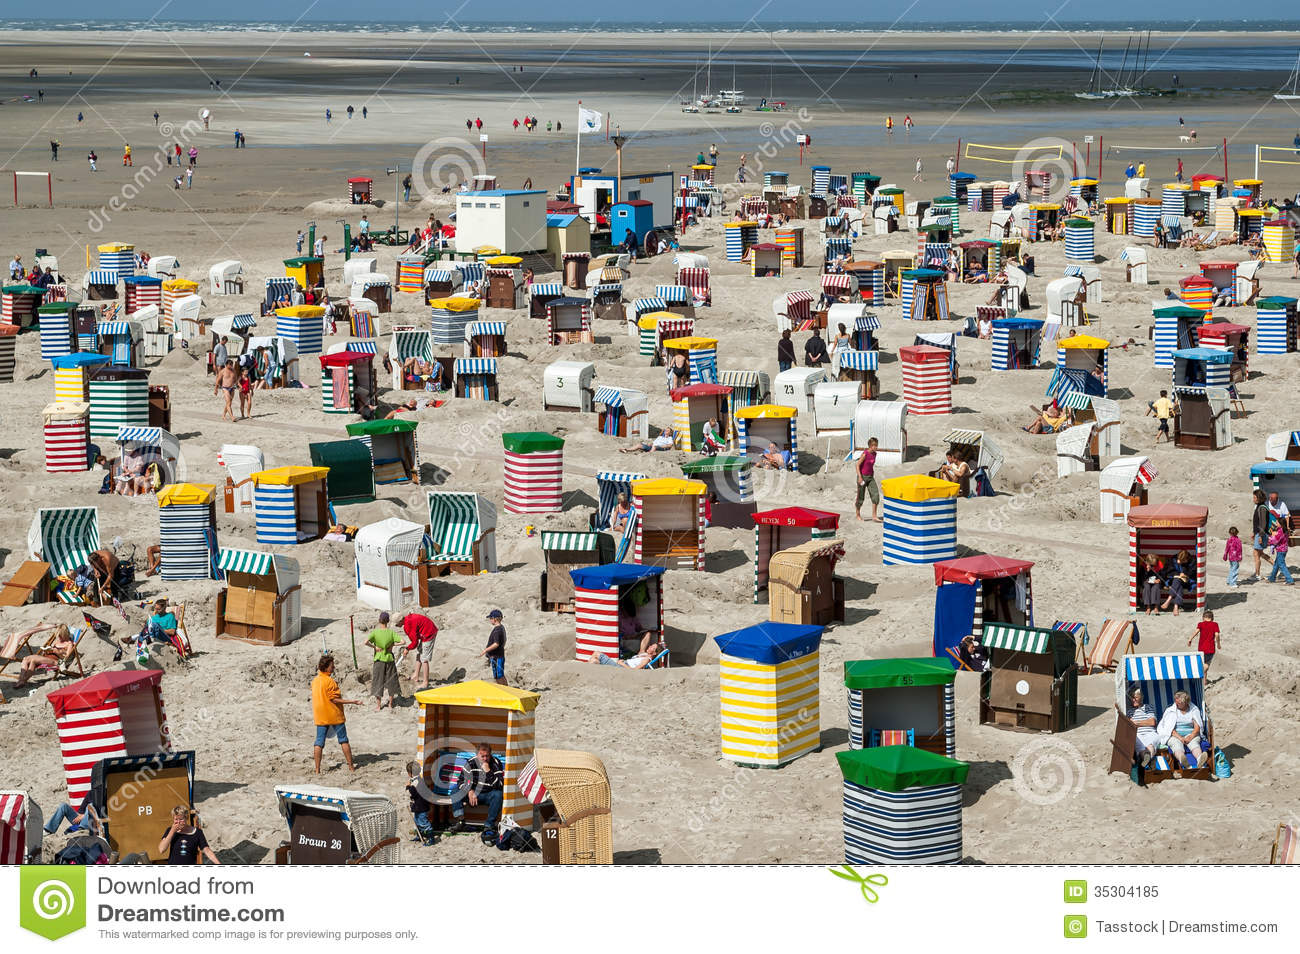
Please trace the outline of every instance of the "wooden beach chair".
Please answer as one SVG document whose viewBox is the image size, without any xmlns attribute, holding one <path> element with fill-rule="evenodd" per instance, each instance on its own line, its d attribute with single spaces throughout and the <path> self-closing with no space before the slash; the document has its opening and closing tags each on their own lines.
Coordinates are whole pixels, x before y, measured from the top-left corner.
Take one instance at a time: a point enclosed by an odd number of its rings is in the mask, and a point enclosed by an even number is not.
<svg viewBox="0 0 1300 954">
<path fill-rule="evenodd" d="M 1298 851 L 1298 833 L 1295 826 L 1283 822 L 1278 827 L 1275 839 L 1272 846 L 1269 865 L 1287 865 L 1300 864 L 1300 851 Z"/>
<path fill-rule="evenodd" d="M 70 630 L 74 645 L 67 658 L 55 665 L 41 667 L 42 671 L 52 674 L 55 680 L 66 679 L 79 679 L 85 676 L 83 661 L 80 655 L 80 643 L 85 634 L 91 630 L 91 625 Z M 41 653 L 50 653 L 53 645 L 53 636 L 42 647 Z"/>
<path fill-rule="evenodd" d="M 1117 664 L 1117 657 L 1132 653 L 1134 638 L 1137 634 L 1136 624 L 1131 621 L 1115 619 L 1106 619 L 1102 623 L 1099 633 L 1093 642 L 1091 651 L 1084 656 L 1079 667 L 1080 674 L 1086 675 L 1102 672 L 1113 672 Z M 1084 644 L 1079 643 L 1081 652 Z"/>
</svg>

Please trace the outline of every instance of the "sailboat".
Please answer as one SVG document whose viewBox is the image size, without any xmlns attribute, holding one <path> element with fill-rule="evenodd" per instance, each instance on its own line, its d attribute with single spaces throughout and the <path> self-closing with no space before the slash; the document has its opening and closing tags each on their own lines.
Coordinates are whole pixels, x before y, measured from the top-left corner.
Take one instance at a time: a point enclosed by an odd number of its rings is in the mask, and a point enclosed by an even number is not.
<svg viewBox="0 0 1300 954">
<path fill-rule="evenodd" d="M 720 90 L 718 97 L 718 104 L 725 106 L 726 113 L 742 113 L 744 99 L 742 90 L 736 88 L 736 67 L 733 61 L 733 88 Z"/>
<path fill-rule="evenodd" d="M 693 73 L 692 90 L 691 100 L 682 104 L 682 111 L 685 113 L 698 113 L 699 109 L 696 96 L 697 92 L 698 68 L 698 63 Z"/>
<path fill-rule="evenodd" d="M 1099 47 L 1094 62 L 1094 68 L 1089 83 L 1089 90 L 1082 92 L 1076 92 L 1074 97 L 1089 100 L 1098 100 L 1106 98 L 1100 90 L 1100 84 L 1101 72 L 1100 63 L 1104 41 L 1104 36 L 1099 43 Z"/>
<path fill-rule="evenodd" d="M 1298 91 L 1297 86 L 1300 81 L 1300 53 L 1298 53 L 1296 64 L 1289 79 L 1290 92 L 1279 92 L 1274 94 L 1274 99 L 1285 101 L 1291 101 L 1300 100 L 1300 91 Z"/>
</svg>

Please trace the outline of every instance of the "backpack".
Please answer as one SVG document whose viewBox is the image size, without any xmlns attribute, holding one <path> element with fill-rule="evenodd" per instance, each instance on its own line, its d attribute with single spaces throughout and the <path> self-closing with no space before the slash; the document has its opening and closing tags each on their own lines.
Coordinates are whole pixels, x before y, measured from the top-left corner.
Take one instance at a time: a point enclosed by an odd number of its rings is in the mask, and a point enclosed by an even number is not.
<svg viewBox="0 0 1300 954">
<path fill-rule="evenodd" d="M 512 850 L 522 852 L 532 852 L 540 850 L 535 838 L 531 833 L 517 826 L 503 826 L 497 840 L 497 848 L 502 851 Z"/>
</svg>

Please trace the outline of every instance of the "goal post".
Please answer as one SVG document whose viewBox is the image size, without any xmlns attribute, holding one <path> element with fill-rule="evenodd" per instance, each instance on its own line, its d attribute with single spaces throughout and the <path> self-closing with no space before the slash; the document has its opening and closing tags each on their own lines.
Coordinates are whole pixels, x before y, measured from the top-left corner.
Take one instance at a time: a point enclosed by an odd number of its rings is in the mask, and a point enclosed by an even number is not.
<svg viewBox="0 0 1300 954">
<path fill-rule="evenodd" d="M 12 171 L 14 208 L 20 207 L 20 191 L 19 186 L 20 178 L 32 178 L 39 179 L 43 178 L 46 182 L 47 201 L 49 207 L 53 208 L 52 183 L 52 174 L 48 172 L 26 171 Z"/>
</svg>

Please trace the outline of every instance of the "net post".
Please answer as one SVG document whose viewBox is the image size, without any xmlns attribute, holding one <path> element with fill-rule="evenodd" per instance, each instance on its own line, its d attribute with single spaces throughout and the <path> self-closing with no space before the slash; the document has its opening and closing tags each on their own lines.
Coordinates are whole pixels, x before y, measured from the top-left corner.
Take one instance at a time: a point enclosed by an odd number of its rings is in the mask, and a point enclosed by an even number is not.
<svg viewBox="0 0 1300 954">
<path fill-rule="evenodd" d="M 18 177 L 17 172 L 13 172 L 13 179 L 14 207 L 18 208 Z"/>
<path fill-rule="evenodd" d="M 1099 137 L 1099 161 L 1098 176 L 1099 182 L 1102 178 L 1102 171 L 1104 164 L 1104 135 Z"/>
<path fill-rule="evenodd" d="M 1226 136 L 1222 141 L 1224 169 L 1224 179 L 1225 185 L 1229 181 L 1228 174 L 1228 150 Z"/>
<path fill-rule="evenodd" d="M 52 173 L 47 173 L 47 183 L 48 203 L 50 208 L 53 208 L 52 193 Z"/>
<path fill-rule="evenodd" d="M 962 139 L 959 137 L 957 141 L 957 147 L 955 155 L 955 164 L 954 171 L 960 171 L 961 147 Z"/>
<path fill-rule="evenodd" d="M 1254 171 L 1253 178 L 1259 179 L 1260 148 L 1258 142 L 1255 146 L 1255 152 Z"/>
</svg>

